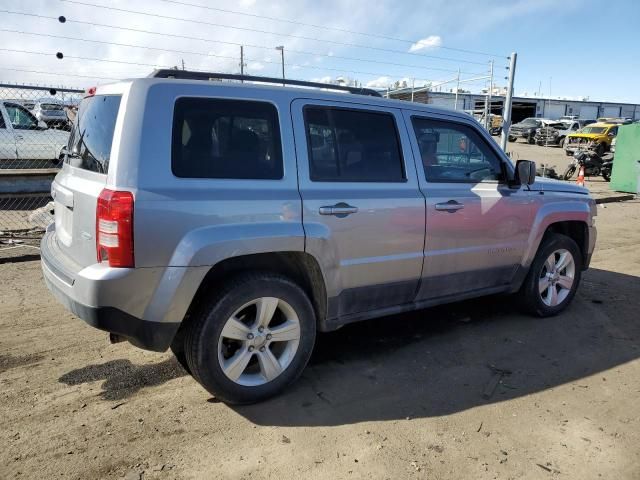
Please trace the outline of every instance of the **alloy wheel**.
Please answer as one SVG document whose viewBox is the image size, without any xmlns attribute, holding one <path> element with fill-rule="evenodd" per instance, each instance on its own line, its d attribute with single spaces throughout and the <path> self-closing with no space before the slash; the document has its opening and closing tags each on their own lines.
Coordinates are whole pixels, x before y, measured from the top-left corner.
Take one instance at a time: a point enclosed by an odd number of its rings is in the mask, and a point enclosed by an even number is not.
<svg viewBox="0 0 640 480">
<path fill-rule="evenodd" d="M 258 386 L 270 382 L 279 376 L 290 364 L 294 358 L 300 342 L 301 330 L 299 319 L 294 309 L 282 299 L 271 297 L 263 297 L 252 300 L 239 308 L 225 322 L 218 343 L 218 361 L 223 372 L 231 380 L 240 385 L 247 386 Z"/>
<path fill-rule="evenodd" d="M 539 278 L 538 287 L 540 297 L 543 303 L 550 307 L 555 307 L 563 303 L 570 293 L 574 283 L 575 277 L 575 263 L 572 253 L 565 249 L 560 249 L 553 252 L 547 259 L 543 265 Z"/>
</svg>

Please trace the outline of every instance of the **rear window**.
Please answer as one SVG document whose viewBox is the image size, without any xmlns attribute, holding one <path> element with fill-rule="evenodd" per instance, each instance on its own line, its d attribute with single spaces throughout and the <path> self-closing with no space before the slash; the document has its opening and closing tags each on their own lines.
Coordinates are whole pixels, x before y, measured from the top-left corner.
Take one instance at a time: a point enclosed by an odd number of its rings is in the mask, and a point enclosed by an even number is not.
<svg viewBox="0 0 640 480">
<path fill-rule="evenodd" d="M 41 109 L 44 110 L 63 110 L 63 106 L 60 104 L 55 104 L 50 103 L 46 104 L 41 104 Z"/>
<path fill-rule="evenodd" d="M 175 103 L 172 140 L 172 171 L 177 177 L 188 178 L 263 179 L 281 179 L 283 175 L 283 166 L 281 142 L 277 111 L 274 105 L 265 102 L 198 98 L 179 98 Z"/>
<path fill-rule="evenodd" d="M 121 99 L 119 95 L 98 95 L 83 99 L 80 104 L 69 139 L 67 156 L 65 161 L 75 167 L 100 173 L 107 173 L 110 157 L 115 125 Z"/>
</svg>

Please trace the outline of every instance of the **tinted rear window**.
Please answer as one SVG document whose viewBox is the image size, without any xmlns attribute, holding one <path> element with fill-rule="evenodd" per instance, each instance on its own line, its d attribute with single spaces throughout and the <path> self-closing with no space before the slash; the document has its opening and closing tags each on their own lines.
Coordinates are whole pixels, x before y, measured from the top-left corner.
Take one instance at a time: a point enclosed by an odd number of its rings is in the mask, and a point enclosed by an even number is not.
<svg viewBox="0 0 640 480">
<path fill-rule="evenodd" d="M 179 98 L 175 104 L 172 139 L 172 171 L 177 177 L 190 178 L 263 179 L 281 179 L 283 175 L 282 152 L 277 110 L 274 105 L 265 102 L 198 98 Z"/>
<path fill-rule="evenodd" d="M 115 125 L 121 99 L 119 95 L 99 95 L 82 99 L 69 139 L 66 162 L 75 167 L 100 173 L 107 173 L 110 157 Z"/>
<path fill-rule="evenodd" d="M 309 106 L 304 109 L 308 146 L 311 180 L 319 182 L 401 182 L 405 180 L 403 163 L 395 120 L 391 114 L 379 112 L 326 107 Z"/>
</svg>

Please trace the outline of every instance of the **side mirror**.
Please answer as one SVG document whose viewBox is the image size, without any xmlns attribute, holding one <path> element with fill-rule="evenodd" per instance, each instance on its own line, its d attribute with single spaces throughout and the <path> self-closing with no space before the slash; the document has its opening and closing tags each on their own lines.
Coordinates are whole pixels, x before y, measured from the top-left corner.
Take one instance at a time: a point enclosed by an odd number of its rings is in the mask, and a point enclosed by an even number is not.
<svg viewBox="0 0 640 480">
<path fill-rule="evenodd" d="M 536 166 L 535 162 L 527 160 L 518 160 L 516 164 L 515 181 L 514 183 L 517 185 L 530 185 L 535 182 L 536 170 Z"/>
<path fill-rule="evenodd" d="M 43 130 L 49 129 L 46 123 L 44 121 L 40 120 L 39 122 L 38 120 L 38 129 Z"/>
</svg>

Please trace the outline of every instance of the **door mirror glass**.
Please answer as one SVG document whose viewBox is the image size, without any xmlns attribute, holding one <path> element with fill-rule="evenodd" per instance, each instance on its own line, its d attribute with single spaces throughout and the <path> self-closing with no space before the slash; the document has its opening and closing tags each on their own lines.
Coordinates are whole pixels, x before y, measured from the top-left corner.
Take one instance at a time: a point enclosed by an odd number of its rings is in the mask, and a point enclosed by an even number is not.
<svg viewBox="0 0 640 480">
<path fill-rule="evenodd" d="M 516 174 L 515 183 L 518 185 L 530 185 L 535 182 L 536 168 L 535 162 L 527 160 L 519 160 L 516 164 Z"/>
</svg>

